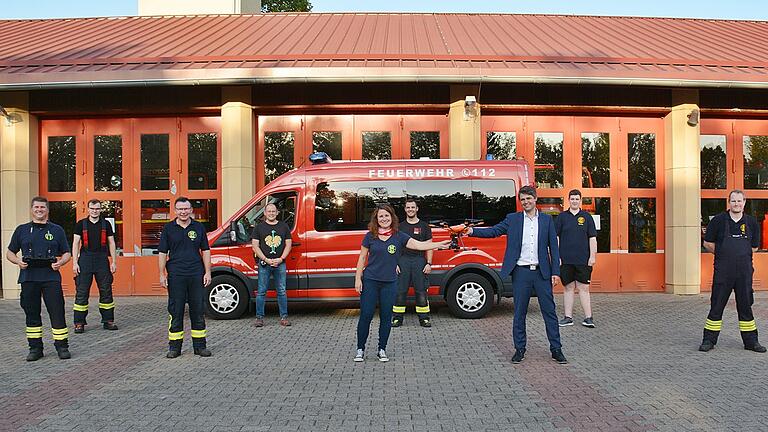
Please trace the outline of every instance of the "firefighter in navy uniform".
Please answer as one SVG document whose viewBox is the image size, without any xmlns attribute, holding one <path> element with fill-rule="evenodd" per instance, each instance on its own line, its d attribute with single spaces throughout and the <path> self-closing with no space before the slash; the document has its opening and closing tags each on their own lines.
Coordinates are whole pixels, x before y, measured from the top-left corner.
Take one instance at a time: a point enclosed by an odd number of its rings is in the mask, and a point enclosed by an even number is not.
<svg viewBox="0 0 768 432">
<path fill-rule="evenodd" d="M 205 287 L 211 283 L 211 256 L 205 226 L 191 218 L 192 204 L 187 197 L 178 197 L 174 204 L 177 218 L 166 224 L 163 229 L 158 247 L 159 255 L 160 284 L 168 289 L 169 333 L 169 350 L 166 358 L 175 358 L 180 356 L 184 337 L 183 322 L 185 303 L 189 303 L 189 313 L 194 354 L 204 357 L 209 357 L 213 354 L 207 347 L 206 338 L 207 334 L 204 316 Z"/>
<path fill-rule="evenodd" d="M 66 235 L 62 227 L 48 221 L 49 208 L 47 199 L 43 197 L 33 197 L 31 204 L 32 221 L 18 226 L 12 235 L 6 255 L 7 259 L 21 269 L 18 281 L 21 285 L 20 302 L 26 317 L 26 335 L 30 350 L 26 361 L 36 361 L 43 357 L 41 306 L 41 296 L 45 303 L 50 319 L 54 344 L 60 359 L 70 359 L 71 355 L 68 349 L 68 330 L 65 318 L 65 306 L 59 269 L 70 260 L 71 256 Z M 21 251 L 22 257 L 16 255 Z"/>
<path fill-rule="evenodd" d="M 757 249 L 760 243 L 760 229 L 754 217 L 744 214 L 745 196 L 743 191 L 734 190 L 729 193 L 729 210 L 714 217 L 707 226 L 704 242 L 704 248 L 715 254 L 713 282 L 711 296 L 711 308 L 707 318 L 699 351 L 709 351 L 716 345 L 722 325 L 722 314 L 732 291 L 735 293 L 740 331 L 745 349 L 765 354 L 766 350 L 758 341 L 758 333 L 751 306 L 754 300 L 752 285 L 753 270 L 752 255 Z"/>
<path fill-rule="evenodd" d="M 399 271 L 397 296 L 393 308 L 392 327 L 398 327 L 402 325 L 406 308 L 406 300 L 409 287 L 413 285 L 415 294 L 416 310 L 421 327 L 431 327 L 430 310 L 427 296 L 428 276 L 431 272 L 433 249 L 425 252 L 405 249 L 398 262 Z M 432 232 L 428 224 L 418 218 L 418 207 L 415 199 L 407 198 L 405 204 L 406 220 L 401 223 L 399 229 L 417 241 L 428 241 L 432 239 Z"/>
<path fill-rule="evenodd" d="M 90 288 L 95 277 L 99 292 L 99 309 L 104 329 L 111 330 L 119 329 L 114 323 L 114 309 L 115 305 L 112 292 L 113 274 L 116 270 L 116 247 L 112 225 L 101 216 L 102 205 L 98 199 L 93 199 L 88 202 L 88 217 L 77 222 L 74 229 L 73 252 L 73 274 L 75 275 L 76 295 L 74 306 L 74 333 L 84 333 L 89 301 Z M 109 256 L 113 259 L 110 265 Z"/>
</svg>

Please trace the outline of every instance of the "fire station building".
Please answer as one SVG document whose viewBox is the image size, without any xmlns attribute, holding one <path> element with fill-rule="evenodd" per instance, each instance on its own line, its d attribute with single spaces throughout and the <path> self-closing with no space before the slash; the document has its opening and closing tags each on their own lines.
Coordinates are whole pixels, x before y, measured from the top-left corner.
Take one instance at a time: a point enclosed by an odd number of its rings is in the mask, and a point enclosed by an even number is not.
<svg viewBox="0 0 768 432">
<path fill-rule="evenodd" d="M 494 14 L 333 13 L 282 13 L 278 14 L 166 16 L 0 21 L 0 184 L 2 244 L 5 249 L 15 226 L 29 220 L 29 198 L 40 193 L 51 201 L 51 219 L 71 233 L 76 219 L 86 217 L 86 202 L 93 198 L 104 200 L 105 214 L 116 226 L 119 259 L 114 288 L 116 295 L 165 294 L 158 284 L 156 250 L 161 226 L 172 216 L 172 199 L 182 195 L 192 198 L 197 219 L 214 229 L 275 176 L 306 163 L 307 156 L 317 150 L 342 160 L 434 158 L 487 159 L 525 159 L 534 166 L 540 207 L 551 212 L 562 208 L 572 187 L 583 190 L 586 208 L 599 219 L 599 256 L 593 279 L 593 292 L 665 292 L 688 295 L 711 289 L 713 256 L 701 251 L 702 229 L 713 215 L 726 209 L 729 189 L 745 189 L 748 212 L 768 229 L 768 22 L 685 19 Z M 768 287 L 768 239 L 755 256 L 755 289 Z M 3 259 L 2 284 L 4 298 L 18 297 L 17 268 Z M 65 292 L 73 293 L 69 265 L 64 274 Z"/>
</svg>

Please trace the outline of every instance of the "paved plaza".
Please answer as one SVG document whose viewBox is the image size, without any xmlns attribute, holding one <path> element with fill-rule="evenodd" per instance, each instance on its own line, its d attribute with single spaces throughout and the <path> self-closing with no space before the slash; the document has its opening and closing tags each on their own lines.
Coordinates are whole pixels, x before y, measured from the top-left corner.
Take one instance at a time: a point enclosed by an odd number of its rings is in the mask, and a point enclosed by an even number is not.
<svg viewBox="0 0 768 432">
<path fill-rule="evenodd" d="M 182 357 L 166 360 L 167 316 L 164 298 L 117 298 L 116 318 L 121 330 L 113 332 L 100 329 L 95 299 L 91 299 L 90 325 L 85 334 L 70 334 L 72 360 L 60 361 L 53 350 L 48 319 L 44 318 L 46 356 L 36 363 L 27 363 L 23 315 L 17 300 L 0 300 L 0 430 L 54 431 L 411 431 L 673 431 L 768 430 L 768 355 L 744 351 L 739 337 L 735 306 L 732 300 L 724 316 L 724 330 L 717 348 L 708 354 L 696 351 L 708 308 L 708 294 L 684 297 L 662 294 L 593 295 L 596 329 L 580 327 L 580 309 L 576 306 L 577 325 L 561 331 L 568 366 L 551 361 L 537 301 L 532 300 L 528 322 L 528 352 L 522 364 L 511 365 L 512 300 L 505 300 L 483 320 L 462 320 L 451 317 L 445 305 L 433 305 L 433 329 L 420 328 L 410 306 L 404 327 L 393 330 L 389 349 L 390 363 L 378 363 L 374 353 L 378 323 L 374 319 L 366 362 L 352 363 L 358 310 L 351 304 L 291 304 L 292 328 L 279 327 L 274 304 L 269 309 L 266 328 L 253 328 L 253 314 L 236 321 L 208 321 L 209 345 L 215 356 L 205 359 L 192 354 L 188 328 Z M 755 316 L 765 344 L 768 340 L 768 292 L 755 295 Z M 68 322 L 71 326 L 71 298 L 67 298 Z M 561 311 L 562 295 L 555 298 Z"/>
</svg>

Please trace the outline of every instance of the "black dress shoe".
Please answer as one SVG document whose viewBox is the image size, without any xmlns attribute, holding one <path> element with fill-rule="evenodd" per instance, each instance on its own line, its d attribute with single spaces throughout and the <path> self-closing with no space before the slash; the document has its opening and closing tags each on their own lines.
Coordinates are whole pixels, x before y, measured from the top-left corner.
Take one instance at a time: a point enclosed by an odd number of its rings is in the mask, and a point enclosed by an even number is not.
<svg viewBox="0 0 768 432">
<path fill-rule="evenodd" d="M 763 346 L 757 342 L 755 342 L 755 344 L 751 346 L 744 346 L 745 350 L 750 350 L 759 353 L 764 353 L 768 350 Z"/>
<path fill-rule="evenodd" d="M 420 325 L 421 327 L 430 328 L 432 327 L 431 321 L 428 319 L 422 319 L 424 320 L 420 320 Z"/>
<path fill-rule="evenodd" d="M 712 341 L 708 340 L 704 340 L 699 347 L 698 350 L 702 352 L 707 352 L 711 350 L 715 347 L 715 345 Z M 745 349 L 747 349 L 746 346 Z"/>
<path fill-rule="evenodd" d="M 205 348 L 194 348 L 194 354 L 203 357 L 208 357 L 212 356 L 212 352 L 209 349 Z"/>
<path fill-rule="evenodd" d="M 399 319 L 397 318 L 392 320 L 391 327 L 394 328 L 401 327 L 402 325 L 402 319 Z"/>
<path fill-rule="evenodd" d="M 26 361 L 30 362 L 39 360 L 40 359 L 44 357 L 43 350 L 41 349 L 30 349 L 29 353 L 26 358 Z"/>
<path fill-rule="evenodd" d="M 118 330 L 118 326 L 113 323 L 115 322 L 111 321 L 108 321 L 103 323 L 103 328 L 107 330 Z"/>
<path fill-rule="evenodd" d="M 513 364 L 517 364 L 521 362 L 524 358 L 526 349 L 517 349 L 512 357 L 511 361 Z"/>
<path fill-rule="evenodd" d="M 59 359 L 69 359 L 71 358 L 71 354 L 66 346 L 61 348 L 57 348 L 57 352 Z"/>
<path fill-rule="evenodd" d="M 179 350 L 170 349 L 167 354 L 166 357 L 170 359 L 179 357 L 181 355 L 181 351 Z"/>
<path fill-rule="evenodd" d="M 84 324 L 75 324 L 74 327 L 74 333 L 79 334 L 85 333 L 84 332 Z"/>
<path fill-rule="evenodd" d="M 561 364 L 567 364 L 568 362 L 565 356 L 563 355 L 562 350 L 558 349 L 553 351 L 552 352 L 552 359 L 558 363 Z"/>
</svg>

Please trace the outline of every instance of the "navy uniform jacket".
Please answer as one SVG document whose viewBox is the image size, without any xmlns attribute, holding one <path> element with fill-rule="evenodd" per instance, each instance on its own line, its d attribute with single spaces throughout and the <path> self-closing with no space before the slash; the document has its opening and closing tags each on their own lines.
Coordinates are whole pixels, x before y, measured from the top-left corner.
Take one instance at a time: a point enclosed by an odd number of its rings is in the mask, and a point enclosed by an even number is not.
<svg viewBox="0 0 768 432">
<path fill-rule="evenodd" d="M 523 212 L 508 213 L 505 219 L 493 227 L 483 228 L 473 228 L 472 237 L 489 238 L 497 237 L 507 235 L 507 244 L 503 264 L 500 272 L 502 277 L 510 275 L 515 266 L 521 254 L 523 223 L 524 219 Z M 539 270 L 543 278 L 549 278 L 553 275 L 560 276 L 560 257 L 554 222 L 550 215 L 538 212 L 538 248 Z"/>
</svg>

